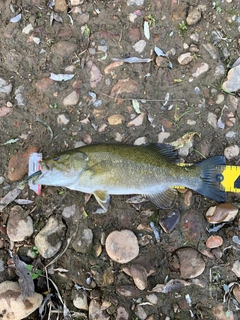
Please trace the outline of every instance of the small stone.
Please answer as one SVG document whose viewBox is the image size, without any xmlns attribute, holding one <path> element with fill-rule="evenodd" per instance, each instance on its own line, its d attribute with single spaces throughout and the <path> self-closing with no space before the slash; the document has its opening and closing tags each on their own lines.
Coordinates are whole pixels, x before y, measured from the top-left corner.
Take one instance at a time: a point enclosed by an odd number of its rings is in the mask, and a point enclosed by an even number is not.
<svg viewBox="0 0 240 320">
<path fill-rule="evenodd" d="M 169 61 L 166 57 L 158 56 L 157 56 L 155 60 L 157 66 L 163 68 L 169 67 Z"/>
<path fill-rule="evenodd" d="M 139 28 L 131 28 L 128 32 L 128 36 L 130 40 L 136 42 L 134 41 L 139 41 L 141 38 L 141 33 Z"/>
<path fill-rule="evenodd" d="M 239 284 L 235 284 L 233 287 L 233 292 L 232 290 L 234 298 L 238 301 L 239 304 L 240 302 L 240 289 Z"/>
<path fill-rule="evenodd" d="M 144 0 L 127 0 L 127 4 L 128 6 L 133 5 L 142 6 L 144 4 Z"/>
<path fill-rule="evenodd" d="M 64 106 L 73 106 L 77 104 L 79 100 L 79 96 L 80 96 L 78 92 L 74 91 L 71 92 L 71 93 L 64 98 L 63 103 Z"/>
<path fill-rule="evenodd" d="M 207 120 L 210 125 L 215 129 L 217 128 L 217 115 L 214 114 L 210 112 L 209 111 Z"/>
<path fill-rule="evenodd" d="M 116 61 L 114 62 L 113 62 L 104 69 L 104 73 L 106 74 L 110 74 L 113 70 L 114 69 L 124 64 L 124 62 L 122 61 Z"/>
<path fill-rule="evenodd" d="M 70 2 L 72 6 L 76 6 L 82 4 L 83 2 L 83 0 L 70 0 Z"/>
<path fill-rule="evenodd" d="M 88 23 L 89 19 L 89 14 L 87 13 L 80 13 L 76 16 L 75 20 L 78 25 L 86 25 Z M 85 31 L 85 26 L 84 29 Z"/>
<path fill-rule="evenodd" d="M 145 268 L 141 265 L 132 265 L 130 268 L 130 274 L 133 279 L 134 282 L 138 289 L 142 290 L 146 289 L 147 285 L 147 272 Z"/>
<path fill-rule="evenodd" d="M 206 43 L 208 44 L 204 44 L 202 45 L 204 49 L 208 52 L 212 59 L 217 61 L 217 59 L 218 61 L 220 57 L 218 52 L 216 48 L 210 43 Z"/>
<path fill-rule="evenodd" d="M 27 93 L 27 89 L 23 86 L 19 86 L 15 91 L 15 99 L 17 100 L 17 104 L 20 106 L 26 106 L 28 103 Z"/>
<path fill-rule="evenodd" d="M 93 139 L 92 140 L 92 136 L 89 134 L 85 134 L 83 138 L 83 142 L 86 144 L 91 144 Z"/>
<path fill-rule="evenodd" d="M 194 77 L 198 77 L 203 74 L 207 72 L 209 69 L 209 65 L 206 63 L 204 62 L 200 62 L 202 63 L 197 63 L 192 69 L 192 76 Z"/>
<path fill-rule="evenodd" d="M 180 65 L 186 65 L 190 63 L 193 59 L 193 57 L 190 52 L 186 52 L 188 53 L 181 54 L 178 58 L 178 61 Z"/>
<path fill-rule="evenodd" d="M 170 233 L 174 230 L 176 226 L 179 221 L 180 215 L 179 211 L 175 210 L 177 211 L 172 211 L 168 213 L 162 215 L 159 220 L 159 224 L 166 233 Z"/>
<path fill-rule="evenodd" d="M 91 61 L 88 61 L 87 63 L 87 67 L 90 74 L 90 84 L 91 88 L 96 88 L 98 84 L 102 79 L 102 75 L 99 68 L 98 68 L 96 64 Z"/>
<path fill-rule="evenodd" d="M 234 145 L 230 146 L 226 148 L 225 147 L 224 153 L 225 157 L 229 160 L 230 160 L 238 156 L 239 154 L 239 147 L 237 145 Z"/>
<path fill-rule="evenodd" d="M 39 90 L 44 92 L 48 90 L 55 82 L 55 81 L 49 78 L 43 78 L 39 80 L 35 83 L 36 88 Z"/>
<path fill-rule="evenodd" d="M 146 294 L 146 298 L 151 304 L 156 305 L 158 304 L 158 299 L 157 295 L 153 294 L 148 294 L 147 296 Z"/>
<path fill-rule="evenodd" d="M 115 114 L 109 117 L 108 118 L 108 123 L 111 125 L 118 125 L 122 123 L 125 119 L 122 115 L 118 114 Z"/>
<path fill-rule="evenodd" d="M 233 313 L 233 312 L 225 307 L 225 304 L 219 304 L 215 306 L 214 306 L 211 308 L 212 314 L 216 320 L 235 320 Z"/>
<path fill-rule="evenodd" d="M 137 305 L 134 311 L 139 320 L 145 320 L 147 318 L 147 314 L 144 309 L 141 305 Z"/>
<path fill-rule="evenodd" d="M 67 11 L 67 5 L 66 0 L 55 0 L 55 5 L 54 7 L 55 11 L 63 12 Z"/>
<path fill-rule="evenodd" d="M 196 7 L 190 10 L 186 19 L 186 22 L 189 26 L 194 25 L 201 19 L 201 11 Z"/>
<path fill-rule="evenodd" d="M 43 298 L 41 294 L 36 293 L 31 297 L 24 298 L 21 292 L 21 288 L 17 282 L 6 281 L 1 283 L 0 284 L 0 308 L 1 320 L 18 320 L 25 319 L 37 309 L 39 308 L 42 302 Z"/>
<path fill-rule="evenodd" d="M 143 145 L 147 143 L 147 138 L 145 137 L 140 137 L 134 141 L 133 145 Z"/>
<path fill-rule="evenodd" d="M 225 74 L 225 69 L 224 65 L 220 64 L 216 66 L 214 72 L 214 77 L 215 77 L 219 80 L 223 79 L 222 78 Z"/>
<path fill-rule="evenodd" d="M 17 181 L 22 179 L 28 172 L 28 163 L 30 154 L 34 152 L 38 152 L 39 147 L 30 147 L 26 152 L 22 153 L 18 153 L 12 156 L 10 159 L 8 167 L 8 178 L 12 181 Z"/>
<path fill-rule="evenodd" d="M 74 306 L 79 309 L 88 311 L 89 307 L 88 306 L 88 300 L 87 293 L 84 291 L 78 291 L 75 295 L 73 301 Z"/>
<path fill-rule="evenodd" d="M 199 51 L 199 47 L 198 49 L 197 45 L 193 44 L 191 44 L 189 50 L 189 52 L 194 53 L 198 53 Z"/>
<path fill-rule="evenodd" d="M 120 306 L 117 308 L 117 315 L 116 320 L 127 320 L 129 319 L 129 315 L 125 308 Z"/>
<path fill-rule="evenodd" d="M 188 119 L 187 122 L 187 124 L 192 126 L 195 125 L 196 125 L 196 121 L 194 120 Z"/>
<path fill-rule="evenodd" d="M 206 244 L 207 248 L 211 249 L 220 247 L 223 243 L 223 239 L 219 236 L 217 235 L 213 235 L 211 236 L 207 239 Z"/>
<path fill-rule="evenodd" d="M 7 82 L 7 81 L 1 78 L 0 79 L 0 98 L 4 98 L 5 96 L 10 94 L 12 90 L 12 84 L 11 82 Z"/>
<path fill-rule="evenodd" d="M 73 248 L 76 252 L 85 253 L 92 247 L 93 235 L 93 233 L 91 229 L 89 228 L 87 228 L 83 230 L 79 230 L 73 242 L 72 241 L 72 246 Z"/>
<path fill-rule="evenodd" d="M 184 198 L 184 202 L 187 207 L 189 207 L 191 205 L 191 201 L 192 197 L 193 194 L 191 190 L 188 190 L 185 195 Z"/>
<path fill-rule="evenodd" d="M 240 76 L 240 65 L 237 66 L 230 69 L 227 76 L 227 80 L 222 84 L 222 89 L 227 92 L 235 92 L 239 90 L 240 90 L 240 84 L 239 80 Z"/>
<path fill-rule="evenodd" d="M 0 107 L 0 117 L 5 117 L 11 115 L 13 113 L 13 109 L 12 107 L 2 106 L 4 107 Z"/>
<path fill-rule="evenodd" d="M 74 43 L 66 41 L 60 41 L 52 45 L 51 49 L 53 53 L 61 56 L 66 58 L 71 56 L 77 49 L 77 45 Z"/>
<path fill-rule="evenodd" d="M 160 132 L 158 135 L 158 143 L 160 143 L 164 142 L 164 140 L 168 138 L 169 136 L 170 138 L 170 133 L 168 132 Z"/>
<path fill-rule="evenodd" d="M 141 53 L 143 52 L 146 45 L 146 41 L 144 40 L 139 40 L 136 44 L 132 46 L 136 52 Z"/>
<path fill-rule="evenodd" d="M 62 245 L 62 240 L 65 233 L 66 228 L 64 224 L 56 218 L 54 216 L 50 216 L 46 224 L 36 236 L 35 239 L 35 247 L 36 245 L 40 254 L 40 255 L 46 259 L 53 257 L 60 249 Z"/>
<path fill-rule="evenodd" d="M 33 222 L 31 217 L 19 206 L 15 206 L 11 208 L 11 210 L 7 223 L 7 234 L 10 240 L 15 242 L 24 240 L 32 235 L 34 230 L 33 229 Z"/>
<path fill-rule="evenodd" d="M 101 307 L 100 303 L 96 300 L 92 299 L 90 302 L 89 307 L 89 320 L 97 320 L 95 319 L 104 320 L 109 320 L 109 316 L 104 315 L 104 312 L 101 308 Z"/>
<path fill-rule="evenodd" d="M 23 28 L 22 33 L 29 34 L 32 30 L 33 32 L 33 27 L 31 23 L 29 24 L 25 27 Z"/>
<path fill-rule="evenodd" d="M 210 207 L 206 213 L 206 215 L 205 215 L 208 222 L 214 224 L 218 223 L 225 222 L 233 221 L 235 218 L 238 212 L 238 208 L 232 204 L 230 203 L 222 203 L 224 204 L 219 204 L 216 206 Z"/>
<path fill-rule="evenodd" d="M 61 114 L 57 116 L 57 123 L 60 125 L 67 125 L 70 121 L 69 116 L 64 114 Z"/>
<path fill-rule="evenodd" d="M 120 79 L 117 83 L 112 89 L 111 92 L 111 96 L 117 96 L 123 93 L 134 94 L 136 94 L 138 90 L 138 83 L 133 80 L 129 79 Z"/>
<path fill-rule="evenodd" d="M 198 42 L 199 40 L 199 34 L 195 32 L 196 33 L 194 33 L 190 35 L 190 39 L 195 42 Z"/>
<path fill-rule="evenodd" d="M 119 263 L 126 263 L 132 260 L 138 256 L 139 252 L 139 248 L 136 236 L 135 235 L 132 231 L 128 230 L 123 230 L 121 231 L 114 231 L 108 235 L 107 239 L 106 240 L 106 250 L 111 259 Z"/>
<path fill-rule="evenodd" d="M 220 103 L 224 102 L 225 96 L 223 94 L 219 94 L 217 95 L 216 104 L 222 104 Z"/>
<path fill-rule="evenodd" d="M 134 126 L 138 126 L 142 125 L 143 122 L 145 117 L 145 113 L 141 113 L 140 115 L 135 118 L 127 124 L 127 127 Z"/>
<path fill-rule="evenodd" d="M 233 264 L 233 265 L 232 269 L 231 269 L 238 278 L 240 278 L 240 260 L 236 260 Z"/>
</svg>

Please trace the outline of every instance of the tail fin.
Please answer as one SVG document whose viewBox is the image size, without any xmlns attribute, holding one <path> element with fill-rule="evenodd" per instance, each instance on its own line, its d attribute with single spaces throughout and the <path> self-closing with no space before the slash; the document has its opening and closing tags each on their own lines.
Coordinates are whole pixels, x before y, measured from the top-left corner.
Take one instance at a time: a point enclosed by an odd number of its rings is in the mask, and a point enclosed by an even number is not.
<svg viewBox="0 0 240 320">
<path fill-rule="evenodd" d="M 204 196 L 205 196 L 218 202 L 225 202 L 226 200 L 226 194 L 222 187 L 220 182 L 223 177 L 221 176 L 221 172 L 222 172 L 219 166 L 224 165 L 225 165 L 226 161 L 225 157 L 223 156 L 215 156 L 193 165 L 196 166 L 200 167 L 202 171 L 201 172 L 200 178 L 202 182 L 198 189 L 194 190 L 196 191 Z"/>
</svg>

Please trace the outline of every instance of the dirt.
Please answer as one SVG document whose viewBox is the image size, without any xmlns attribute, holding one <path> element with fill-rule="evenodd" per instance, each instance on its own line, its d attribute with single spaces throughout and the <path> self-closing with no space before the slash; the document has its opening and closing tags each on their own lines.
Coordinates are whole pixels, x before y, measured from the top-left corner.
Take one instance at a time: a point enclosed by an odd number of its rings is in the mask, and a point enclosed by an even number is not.
<svg viewBox="0 0 240 320">
<path fill-rule="evenodd" d="M 230 65 L 239 57 L 240 44 L 239 1 L 182 1 L 146 0 L 142 6 L 128 6 L 125 0 L 109 1 L 84 1 L 75 7 L 70 2 L 67 9 L 55 10 L 63 22 L 54 21 L 50 25 L 51 8 L 43 0 L 5 0 L 0 3 L 1 22 L 0 47 L 0 77 L 13 85 L 12 93 L 0 95 L 1 107 L 11 107 L 10 113 L 0 117 L 0 176 L 5 177 L 0 192 L 0 196 L 4 196 L 14 184 L 8 177 L 8 164 L 12 156 L 36 145 L 45 157 L 59 151 L 75 147 L 77 142 L 94 143 L 119 143 L 116 139 L 121 136 L 120 143 L 133 144 L 137 138 L 144 137 L 146 142 L 158 142 L 161 131 L 171 133 L 165 142 L 171 142 L 189 132 L 196 132 L 191 150 L 183 157 L 186 162 L 194 163 L 210 156 L 223 154 L 226 147 L 232 144 L 239 144 L 239 99 L 237 93 L 231 95 L 220 90 Z M 67 249 L 54 264 L 54 269 L 62 268 L 68 272 L 53 271 L 49 276 L 56 284 L 69 311 L 81 312 L 73 306 L 73 297 L 76 292 L 75 284 L 85 289 L 89 301 L 94 299 L 101 304 L 105 301 L 110 301 L 110 306 L 104 312 L 111 319 L 126 319 L 117 315 L 121 306 L 128 313 L 128 319 L 221 319 L 212 313 L 215 306 L 223 305 L 225 314 L 231 311 L 235 320 L 239 318 L 239 304 L 231 293 L 224 304 L 224 286 L 239 280 L 231 270 L 233 264 L 239 257 L 239 245 L 232 242 L 232 237 L 239 234 L 239 217 L 224 226 L 216 233 L 223 238 L 223 244 L 220 248 L 209 250 L 206 246 L 209 225 L 205 218 L 205 212 L 216 203 L 193 192 L 188 205 L 184 202 L 185 194 L 180 193 L 175 207 L 169 211 L 177 210 L 181 213 L 179 221 L 172 233 L 160 232 L 160 243 L 156 240 L 149 224 L 152 220 L 160 231 L 158 221 L 166 211 L 157 209 L 150 201 L 133 206 L 126 202 L 129 196 L 111 196 L 111 209 L 105 215 L 92 214 L 98 208 L 93 196 L 85 206 L 84 194 L 57 187 L 43 187 L 40 197 L 26 187 L 20 197 L 33 200 L 33 204 L 21 206 L 33 217 L 35 231 L 32 237 L 15 245 L 20 256 L 26 257 L 26 249 L 34 247 L 34 238 L 52 214 L 66 224 L 66 232 L 60 252 L 67 246 L 67 239 L 73 239 L 77 232 L 90 227 L 93 234 L 93 244 L 86 253 L 76 252 L 70 243 Z M 130 277 L 122 271 L 123 266 L 110 260 L 105 250 L 104 240 L 111 231 L 124 229 L 132 230 L 139 240 L 146 235 L 148 240 L 145 245 L 140 246 L 140 254 L 133 262 L 155 271 L 148 277 L 147 289 L 139 291 Z M 202 252 L 206 265 L 204 272 L 197 278 L 202 285 L 193 284 L 167 294 L 155 292 L 157 296 L 157 304 L 150 303 L 146 298 L 157 284 L 163 284 L 172 279 L 181 279 L 174 251 L 187 245 Z M 0 273 L 1 281 L 18 279 L 7 267 L 8 251 L 10 247 L 8 236 L 1 231 L 2 244 L 0 254 L 5 262 L 5 271 Z M 113 69 L 110 74 L 105 74 L 104 69 L 112 62 L 111 58 L 126 58 L 135 56 L 152 60 L 147 63 L 125 63 Z M 214 45 L 219 57 L 215 60 L 202 46 L 212 42 L 212 31 L 221 31 L 224 39 Z M 139 99 L 141 112 L 145 115 L 142 125 L 137 126 L 127 125 L 137 114 L 132 105 L 132 99 Z M 200 5 L 201 19 L 191 27 L 186 24 L 186 18 L 193 7 Z M 166 53 L 174 47 L 175 53 L 164 60 L 163 67 L 156 65 L 155 45 Z M 199 50 L 192 53 L 193 59 L 188 65 L 180 65 L 177 58 L 183 53 L 188 52 L 191 44 Z M 226 122 L 231 118 L 233 122 L 222 129 L 209 123 L 209 112 Z M 120 79 L 130 79 L 133 83 L 122 93 L 117 95 L 113 88 Z M 58 82 L 49 80 L 50 73 L 61 74 L 74 74 L 74 79 Z M 72 218 L 62 218 L 63 209 L 75 203 L 78 210 Z M 63 105 L 64 98 L 73 91 L 79 95 L 78 102 L 73 105 Z M 209 65 L 209 70 L 197 78 L 193 76 L 195 69 L 203 62 Z M 146 40 L 146 47 L 140 55 L 131 47 L 140 39 Z M 5 227 L 11 207 L 11 203 L 0 215 L 1 228 Z M 92 104 L 89 92 L 94 92 L 102 103 L 97 108 Z M 227 193 L 227 202 L 239 203 L 239 194 Z M 122 121 L 117 125 L 110 124 L 108 118 L 116 113 Z M 36 291 L 44 294 L 45 287 L 38 278 L 35 282 Z M 144 35 L 144 21 L 148 21 L 151 36 L 149 40 Z M 38 266 L 47 265 L 52 259 L 43 259 L 38 255 Z M 58 115 L 63 115 L 70 121 L 66 124 L 57 123 Z M 9 20 L 21 11 L 22 19 L 14 24 Z M 16 91 L 21 85 L 22 103 L 16 101 Z M 214 69 L 219 65 L 223 66 L 224 74 L 217 76 Z M 21 32 L 31 22 L 33 29 L 29 34 Z M 139 10 L 134 22 L 129 21 L 129 14 Z M 54 286 L 55 306 L 61 305 Z M 74 319 L 88 318 L 88 311 L 80 311 L 84 314 Z M 36 312 L 26 319 L 41 319 Z M 221 93 L 225 99 L 219 104 L 215 103 Z M 55 45 L 62 41 L 69 42 L 62 47 Z M 151 217 L 144 215 L 147 209 L 152 211 Z M 191 304 L 186 303 L 186 295 L 191 296 Z M 70 12 L 77 7 L 83 14 Z M 231 138 L 225 135 L 229 132 L 237 133 Z M 238 159 L 234 158 L 227 163 L 236 164 Z M 106 53 L 97 46 L 107 46 Z M 40 44 L 35 43 L 33 37 L 40 39 Z M 91 62 L 99 69 L 91 69 Z M 194 34 L 200 40 L 191 40 Z M 123 293 L 126 288 L 130 288 L 128 294 Z M 46 125 L 51 127 L 53 138 Z M 67 71 L 69 66 L 73 66 L 73 71 Z M 19 138 L 13 143 L 3 143 Z M 50 319 L 58 319 L 53 313 Z M 38 118 L 44 121 L 45 125 L 39 122 Z M 140 312 L 142 307 L 147 315 Z M 95 49 L 94 55 L 90 49 Z M 170 60 L 173 67 L 169 67 Z"/>
</svg>

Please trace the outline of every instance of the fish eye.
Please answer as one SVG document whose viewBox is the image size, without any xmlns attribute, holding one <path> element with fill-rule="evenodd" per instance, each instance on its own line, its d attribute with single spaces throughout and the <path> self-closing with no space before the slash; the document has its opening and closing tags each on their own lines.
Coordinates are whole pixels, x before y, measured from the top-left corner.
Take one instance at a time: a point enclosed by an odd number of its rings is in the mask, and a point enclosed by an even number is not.
<svg viewBox="0 0 240 320">
<path fill-rule="evenodd" d="M 57 156 L 53 157 L 54 162 L 55 161 L 58 161 L 60 158 L 60 156 Z"/>
</svg>

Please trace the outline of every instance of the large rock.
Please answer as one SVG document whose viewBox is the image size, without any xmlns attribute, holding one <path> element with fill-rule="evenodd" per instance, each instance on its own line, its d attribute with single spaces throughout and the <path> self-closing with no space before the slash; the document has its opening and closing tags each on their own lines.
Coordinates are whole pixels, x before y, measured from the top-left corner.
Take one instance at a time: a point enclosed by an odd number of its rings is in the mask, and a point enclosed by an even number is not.
<svg viewBox="0 0 240 320">
<path fill-rule="evenodd" d="M 36 310 L 41 305 L 43 297 L 39 293 L 35 293 L 33 297 L 28 298 L 24 299 L 19 285 L 17 282 L 5 281 L 0 284 L 0 320 L 20 320 L 25 318 Z"/>
<path fill-rule="evenodd" d="M 239 90 L 240 88 L 240 80 L 239 82 L 240 76 L 240 65 L 237 66 L 231 69 L 230 70 L 228 73 L 227 79 L 222 85 L 222 89 L 227 92 L 235 92 Z"/>
</svg>

